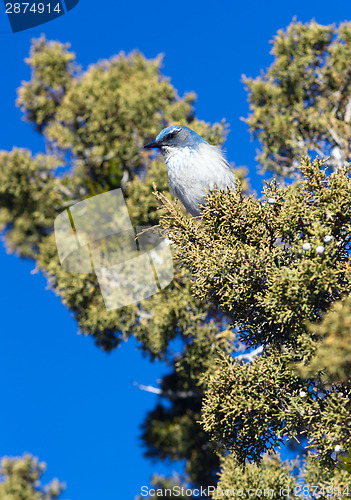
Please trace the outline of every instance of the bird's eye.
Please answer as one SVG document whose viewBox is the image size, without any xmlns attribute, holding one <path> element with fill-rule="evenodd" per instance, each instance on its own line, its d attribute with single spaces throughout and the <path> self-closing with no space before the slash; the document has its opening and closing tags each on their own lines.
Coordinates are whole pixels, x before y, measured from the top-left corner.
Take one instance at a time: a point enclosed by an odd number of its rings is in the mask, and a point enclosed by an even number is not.
<svg viewBox="0 0 351 500">
<path fill-rule="evenodd" d="M 176 132 L 173 132 L 169 133 L 167 137 L 169 138 L 167 139 L 171 139 L 174 138 L 176 134 L 174 133 Z"/>
</svg>

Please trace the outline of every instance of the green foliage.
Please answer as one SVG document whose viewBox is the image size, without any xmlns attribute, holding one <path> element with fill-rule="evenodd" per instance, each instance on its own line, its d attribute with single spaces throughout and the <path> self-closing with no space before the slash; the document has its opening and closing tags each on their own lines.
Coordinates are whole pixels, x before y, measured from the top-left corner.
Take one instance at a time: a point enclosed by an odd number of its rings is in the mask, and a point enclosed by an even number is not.
<svg viewBox="0 0 351 500">
<path fill-rule="evenodd" d="M 19 94 L 17 103 L 25 114 L 25 117 L 28 122 L 35 123 L 38 130 L 42 130 L 54 117 L 57 109 L 60 105 L 65 94 L 72 84 L 75 73 L 78 69 L 75 64 L 75 54 L 68 50 L 71 45 L 52 41 L 47 42 L 44 36 L 33 41 L 30 53 L 30 57 L 26 60 L 32 71 L 32 78 L 30 82 L 24 82 L 19 90 Z"/>
<path fill-rule="evenodd" d="M 350 418 L 350 390 L 342 384 L 334 385 L 318 376 L 311 380 L 299 375 L 296 368 L 297 363 L 308 365 L 320 342 L 320 338 L 308 322 L 319 323 L 332 304 L 350 293 L 349 259 L 351 220 L 351 190 L 350 167 L 343 167 L 328 176 L 326 168 L 322 161 L 305 159 L 301 165 L 302 179 L 291 186 L 278 185 L 275 181 L 266 185 L 263 198 L 243 197 L 239 189 L 234 192 L 217 191 L 209 196 L 202 221 L 185 218 L 176 206 L 158 192 L 157 197 L 168 211 L 161 219 L 161 225 L 174 244 L 176 257 L 183 268 L 191 270 L 193 276 L 192 287 L 194 295 L 200 299 L 209 301 L 231 316 L 233 325 L 238 329 L 238 339 L 252 346 L 266 344 L 265 354 L 253 363 L 238 364 L 227 354 L 217 360 L 218 365 L 216 373 L 208 373 L 208 384 L 203 402 L 202 417 L 204 428 L 225 450 L 231 450 L 238 464 L 245 464 L 247 460 L 259 463 L 264 452 L 275 450 L 285 439 L 297 438 L 302 433 L 318 455 L 321 465 L 332 468 L 335 464 L 334 453 L 336 445 L 345 450 L 351 447 Z"/>
<path fill-rule="evenodd" d="M 208 390 L 204 399 L 202 416 L 205 430 L 209 432 L 217 442 L 221 442 L 224 448 L 231 450 L 238 463 L 245 464 L 246 460 L 260 463 L 262 454 L 267 451 L 273 451 L 282 443 L 284 438 L 293 438 L 298 439 L 300 435 L 305 435 L 309 441 L 309 446 L 318 452 L 319 462 L 322 466 L 333 467 L 335 463 L 332 456 L 335 452 L 335 445 L 345 450 L 351 446 L 350 423 L 350 391 L 342 387 L 323 387 L 313 386 L 309 381 L 297 377 L 293 369 L 293 363 L 299 357 L 295 351 L 288 351 L 283 354 L 273 350 L 251 363 L 240 365 L 233 363 L 233 358 L 227 357 L 219 364 L 217 373 L 210 380 Z"/>
<path fill-rule="evenodd" d="M 278 454 L 270 455 L 263 456 L 261 467 L 251 463 L 244 468 L 238 467 L 236 461 L 232 455 L 228 455 L 222 462 L 223 469 L 216 494 L 212 498 L 218 500 L 222 498 L 229 500 L 239 497 L 245 499 L 269 498 L 273 500 L 287 498 L 291 499 L 312 498 L 318 498 L 325 500 L 332 497 L 347 498 L 350 494 L 350 488 L 349 475 L 344 471 L 337 469 L 330 471 L 320 468 L 315 460 L 309 455 L 301 464 L 298 460 L 291 462 L 281 460 Z M 299 473 L 295 474 L 299 468 Z"/>
<path fill-rule="evenodd" d="M 351 53 L 351 23 L 345 23 L 338 26 L 323 26 L 313 21 L 305 24 L 294 21 L 286 30 L 280 30 L 274 39 L 272 53 L 275 60 L 268 70 L 255 79 L 245 77 L 244 81 L 248 88 L 251 113 L 246 120 L 254 137 L 258 138 L 262 148 L 258 158 L 264 170 L 271 170 L 284 176 L 298 171 L 300 156 L 318 153 L 321 157 L 330 155 L 332 167 L 339 166 L 350 159 L 351 109 L 350 91 L 351 81 L 350 61 Z"/>
<path fill-rule="evenodd" d="M 38 460 L 30 455 L 24 455 L 23 457 L 17 458 L 12 458 L 4 457 L 1 462 L 1 466 L 0 473 L 3 479 L 0 483 L 0 500 L 57 500 L 65 487 L 56 479 L 44 487 L 41 483 L 41 477 L 46 469 L 46 464 L 42 462 L 40 464 Z"/>
<path fill-rule="evenodd" d="M 351 299 L 350 296 L 343 300 L 336 302 L 320 324 L 316 325 L 310 325 L 309 330 L 312 331 L 320 337 L 320 341 L 317 345 L 313 357 L 308 365 L 301 364 L 299 368 L 302 375 L 308 377 L 317 376 L 326 382 L 341 383 L 350 385 L 351 361 Z"/>
<path fill-rule="evenodd" d="M 261 468 L 254 464 L 250 464 L 244 469 L 238 466 L 232 455 L 229 455 L 222 460 L 223 471 L 220 478 L 215 495 L 211 498 L 218 500 L 222 498 L 227 500 L 237 498 L 247 499 L 251 498 L 255 499 L 260 497 L 267 498 L 274 500 L 286 497 L 293 498 L 291 493 L 297 486 L 297 480 L 293 473 L 294 466 L 298 464 L 285 461 L 281 461 L 279 455 L 275 455 L 269 456 L 268 454 L 263 457 Z M 285 494 L 289 490 L 289 495 Z"/>
<path fill-rule="evenodd" d="M 240 339 L 255 347 L 260 343 L 278 343 L 287 342 L 292 344 L 306 330 L 305 321 L 318 321 L 332 303 L 350 291 L 350 279 L 347 269 L 351 224 L 351 180 L 349 175 L 350 167 L 343 167 L 328 177 L 322 162 L 318 159 L 312 163 L 306 158 L 301 166 L 303 177 L 301 181 L 287 187 L 279 185 L 274 181 L 266 185 L 263 200 L 252 196 L 244 197 L 238 188 L 235 192 L 215 192 L 208 200 L 202 225 L 195 219 L 185 218 L 176 207 L 158 195 L 170 212 L 162 217 L 162 224 L 169 238 L 174 242 L 179 263 L 193 272 L 192 290 L 195 296 L 202 300 L 209 300 L 231 316 L 235 325 L 240 328 Z M 302 248 L 307 242 L 311 247 L 308 251 Z M 327 236 L 332 239 L 327 243 L 323 242 Z M 318 254 L 318 247 L 322 247 L 323 254 Z"/>
<path fill-rule="evenodd" d="M 7 243 L 11 251 L 16 251 L 23 256 L 34 256 L 38 251 L 38 246 L 41 240 L 52 231 L 54 217 L 61 210 L 61 206 L 64 187 L 64 182 L 54 177 L 54 170 L 60 164 L 55 158 L 42 155 L 38 155 L 32 159 L 29 151 L 15 148 L 12 152 L 0 152 L 0 227 L 7 231 Z"/>
</svg>

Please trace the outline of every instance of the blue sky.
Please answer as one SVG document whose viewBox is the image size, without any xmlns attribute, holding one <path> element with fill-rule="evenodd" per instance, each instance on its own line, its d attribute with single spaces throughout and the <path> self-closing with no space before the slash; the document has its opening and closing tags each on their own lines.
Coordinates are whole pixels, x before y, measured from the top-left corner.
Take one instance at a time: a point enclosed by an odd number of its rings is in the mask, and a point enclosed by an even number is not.
<svg viewBox="0 0 351 500">
<path fill-rule="evenodd" d="M 35 264 L 9 255 L 0 247 L 1 322 L 0 351 L 1 406 L 0 413 L 0 455 L 20 455 L 25 451 L 32 453 L 48 463 L 47 481 L 56 476 L 68 484 L 63 498 L 73 500 L 95 500 L 134 499 L 153 472 L 166 473 L 174 469 L 166 464 L 154 464 L 143 458 L 138 435 L 146 411 L 154 407 L 155 396 L 133 387 L 133 381 L 156 385 L 165 368 L 161 363 L 151 364 L 135 349 L 136 343 L 132 340 L 108 356 L 95 347 L 91 339 L 77 335 L 77 326 L 70 314 L 51 291 L 46 289 L 46 281 L 41 274 L 31 274 Z M 351 10 L 349 1 L 281 1 L 153 2 L 128 2 L 80 0 L 79 4 L 67 14 L 45 25 L 12 35 L 3 5 L 0 11 L 0 64 L 2 69 L 0 103 L 2 122 L 0 140 L 0 149 L 10 150 L 14 145 L 29 148 L 35 153 L 46 149 L 42 137 L 21 119 L 21 112 L 15 107 L 16 89 L 22 80 L 29 80 L 30 72 L 23 60 L 29 53 L 30 39 L 44 33 L 48 39 L 70 42 L 83 69 L 100 59 L 109 58 L 122 50 L 128 52 L 137 48 L 149 58 L 164 53 L 163 73 L 171 78 L 180 95 L 187 91 L 197 92 L 196 114 L 201 119 L 212 122 L 226 118 L 231 130 L 226 146 L 228 160 L 249 166 L 253 188 L 260 189 L 261 179 L 256 172 L 255 151 L 257 144 L 251 142 L 247 127 L 239 118 L 248 114 L 247 96 L 241 81 L 241 75 L 256 76 L 272 62 L 269 43 L 278 29 L 286 27 L 295 15 L 303 23 L 313 18 L 322 25 L 351 19 Z"/>
</svg>

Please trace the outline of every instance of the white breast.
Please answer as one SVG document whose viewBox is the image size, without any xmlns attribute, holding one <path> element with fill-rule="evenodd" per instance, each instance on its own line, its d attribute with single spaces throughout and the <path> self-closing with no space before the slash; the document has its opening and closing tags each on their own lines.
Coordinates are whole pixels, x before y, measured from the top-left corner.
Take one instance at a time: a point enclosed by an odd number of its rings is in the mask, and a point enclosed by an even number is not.
<svg viewBox="0 0 351 500">
<path fill-rule="evenodd" d="M 215 186 L 221 189 L 229 188 L 234 189 L 236 180 L 233 172 L 220 151 L 217 147 L 203 143 L 199 145 L 197 149 L 185 147 L 176 150 L 172 148 L 164 152 L 167 165 L 169 184 L 171 190 L 182 202 L 187 210 L 194 216 L 200 215 L 201 211 L 198 205 L 205 204 L 206 189 L 213 190 Z"/>
</svg>

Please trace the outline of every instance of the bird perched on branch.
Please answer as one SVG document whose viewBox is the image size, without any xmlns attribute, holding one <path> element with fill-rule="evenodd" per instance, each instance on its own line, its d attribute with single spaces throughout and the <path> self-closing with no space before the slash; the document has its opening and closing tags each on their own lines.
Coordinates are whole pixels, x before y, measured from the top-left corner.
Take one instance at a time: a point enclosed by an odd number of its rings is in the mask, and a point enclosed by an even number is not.
<svg viewBox="0 0 351 500">
<path fill-rule="evenodd" d="M 161 151 L 166 162 L 170 189 L 181 201 L 190 214 L 194 216 L 200 215 L 202 211 L 199 205 L 205 205 L 206 190 L 212 190 L 216 187 L 220 189 L 234 189 L 236 185 L 236 178 L 231 168 L 218 147 L 209 144 L 197 133 L 185 126 L 171 126 L 162 130 L 156 138 L 143 147 L 148 149 L 156 148 Z"/>
</svg>

